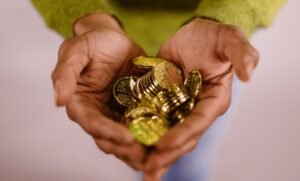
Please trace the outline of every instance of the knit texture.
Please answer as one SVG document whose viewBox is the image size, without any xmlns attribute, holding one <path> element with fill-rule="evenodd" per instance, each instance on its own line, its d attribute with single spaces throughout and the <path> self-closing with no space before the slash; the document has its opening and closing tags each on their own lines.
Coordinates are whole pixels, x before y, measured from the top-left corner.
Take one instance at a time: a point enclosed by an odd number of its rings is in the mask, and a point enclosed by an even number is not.
<svg viewBox="0 0 300 181">
<path fill-rule="evenodd" d="M 56 31 L 64 37 L 68 38 L 73 36 L 72 29 L 74 22 L 80 17 L 88 13 L 94 12 L 98 12 L 113 13 L 113 9 L 110 6 L 107 0 L 32 0 L 32 2 L 39 11 L 43 17 L 48 26 Z"/>
<path fill-rule="evenodd" d="M 199 5 L 195 13 L 196 15 L 210 18 L 215 19 L 224 23 L 238 26 L 249 36 L 258 28 L 267 26 L 271 24 L 275 16 L 277 11 L 283 4 L 286 0 L 203 0 Z"/>
<path fill-rule="evenodd" d="M 72 36 L 72 26 L 78 18 L 88 13 L 97 12 L 103 12 L 115 15 L 122 23 L 126 31 L 130 37 L 144 48 L 149 55 L 155 55 L 163 42 L 179 29 L 182 24 L 194 16 L 202 16 L 217 20 L 224 23 L 239 26 L 249 37 L 257 28 L 269 25 L 273 20 L 277 11 L 285 0 L 202 0 L 194 9 L 176 8 L 167 9 L 163 0 L 147 0 L 147 3 L 153 4 L 150 8 L 140 7 L 131 8 L 123 5 L 113 0 L 31 0 L 43 17 L 48 26 L 60 33 L 63 37 L 68 38 Z M 190 0 L 185 3 L 191 3 L 194 2 Z M 181 0 L 172 0 L 176 2 Z M 139 0 L 130 0 L 133 1 L 141 1 Z M 165 8 L 160 8 L 161 5 Z"/>
</svg>

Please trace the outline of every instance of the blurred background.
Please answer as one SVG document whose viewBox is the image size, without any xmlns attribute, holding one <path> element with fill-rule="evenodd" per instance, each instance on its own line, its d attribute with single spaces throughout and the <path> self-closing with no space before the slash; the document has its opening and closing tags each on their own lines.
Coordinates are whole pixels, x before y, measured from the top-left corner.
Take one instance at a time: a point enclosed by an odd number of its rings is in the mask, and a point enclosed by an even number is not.
<svg viewBox="0 0 300 181">
<path fill-rule="evenodd" d="M 0 181 L 34 181 L 38 180 L 49 181 L 83 181 L 110 180 L 108 181 L 134 180 L 135 176 L 133 171 L 120 161 L 99 151 L 91 139 L 79 126 L 68 120 L 63 108 L 57 109 L 54 105 L 50 74 L 56 63 L 57 51 L 62 39 L 55 33 L 46 28 L 41 18 L 29 1 L 13 0 L 0 0 L 0 81 L 1 85 L 0 92 Z M 279 13 L 272 27 L 258 31 L 252 39 L 253 44 L 261 52 L 261 61 L 250 84 L 242 84 L 236 111 L 228 132 L 224 138 L 218 153 L 212 181 L 300 181 L 300 124 L 299 120 L 300 112 L 300 35 L 299 12 L 300 1 L 290 0 Z"/>
</svg>

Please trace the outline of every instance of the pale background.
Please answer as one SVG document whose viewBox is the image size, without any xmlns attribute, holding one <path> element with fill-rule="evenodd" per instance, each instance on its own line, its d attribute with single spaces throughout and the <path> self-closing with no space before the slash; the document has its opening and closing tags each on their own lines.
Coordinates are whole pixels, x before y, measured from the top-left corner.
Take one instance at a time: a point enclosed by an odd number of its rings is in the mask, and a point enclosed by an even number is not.
<svg viewBox="0 0 300 181">
<path fill-rule="evenodd" d="M 50 78 L 50 74 L 56 62 L 57 51 L 62 39 L 56 34 L 48 30 L 44 25 L 42 20 L 28 1 L 14 0 L 0 0 L 0 81 L 1 85 L 0 92 L 0 181 L 92 181 L 101 180 L 105 181 L 134 180 L 134 174 L 126 165 L 111 156 L 107 156 L 97 149 L 91 138 L 81 130 L 78 126 L 67 119 L 64 109 L 56 109 L 53 102 L 53 93 Z M 300 108 L 300 70 L 300 23 L 300 1 L 290 0 L 278 15 L 275 22 L 271 28 L 257 32 L 252 40 L 254 45 L 261 51 L 261 62 L 251 83 L 243 84 L 237 109 L 228 133 L 225 137 L 220 149 L 213 176 L 213 181 L 300 181 L 300 124 L 299 120 Z"/>
</svg>

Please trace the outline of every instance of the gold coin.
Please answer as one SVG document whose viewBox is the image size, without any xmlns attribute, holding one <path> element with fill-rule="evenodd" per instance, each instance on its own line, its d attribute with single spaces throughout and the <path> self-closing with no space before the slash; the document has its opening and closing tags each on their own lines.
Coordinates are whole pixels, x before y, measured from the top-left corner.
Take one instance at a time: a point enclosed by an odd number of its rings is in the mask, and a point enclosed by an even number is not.
<svg viewBox="0 0 300 181">
<path fill-rule="evenodd" d="M 155 115 L 157 114 L 154 110 L 149 107 L 142 105 L 137 105 L 139 106 L 126 110 L 124 116 L 125 118 L 129 118 L 134 119 L 138 117 L 143 116 Z"/>
<path fill-rule="evenodd" d="M 162 62 L 153 67 L 153 77 L 154 79 L 158 84 L 160 86 L 163 88 L 167 88 L 172 85 L 177 84 L 181 84 L 182 82 L 182 78 L 180 69 L 174 64 L 170 62 L 164 61 L 166 62 Z"/>
<path fill-rule="evenodd" d="M 135 85 L 136 92 L 137 92 L 140 99 L 142 99 L 143 96 L 148 95 L 154 96 L 160 91 L 158 86 L 154 79 L 153 79 L 151 71 L 149 71 L 149 72 L 140 78 L 137 82 L 136 87 Z"/>
<path fill-rule="evenodd" d="M 196 97 L 199 91 L 199 87 L 200 88 L 202 83 L 202 79 L 201 74 L 199 70 L 192 70 L 188 75 L 184 82 L 184 84 L 187 90 L 188 94 L 192 97 Z"/>
<path fill-rule="evenodd" d="M 165 116 L 167 116 L 172 112 L 182 105 L 184 103 L 190 99 L 189 95 L 188 95 L 184 86 L 180 85 L 173 85 L 166 89 L 165 89 L 157 94 L 152 100 L 152 104 L 155 106 L 157 111 L 161 114 Z"/>
<path fill-rule="evenodd" d="M 131 77 L 130 75 L 129 85 L 131 94 L 135 99 L 139 99 L 139 97 L 138 93 L 135 88 L 136 85 L 138 80 L 139 80 L 139 76 L 137 75 L 132 75 Z"/>
<path fill-rule="evenodd" d="M 114 84 L 113 90 L 113 94 L 116 101 L 121 105 L 128 107 L 132 105 L 135 101 L 131 95 L 130 82 L 130 77 L 124 77 L 120 79 Z"/>
<path fill-rule="evenodd" d="M 157 64 L 161 62 L 166 61 L 166 60 L 160 58 L 148 57 L 140 56 L 133 59 L 133 64 L 141 68 L 150 69 Z"/>
<path fill-rule="evenodd" d="M 162 118 L 157 116 L 145 117 L 147 116 L 142 116 L 135 119 L 131 122 L 129 126 L 129 130 L 135 139 L 135 140 L 144 145 L 149 146 L 155 145 L 163 135 L 165 135 L 169 128 L 168 122 Z"/>
<path fill-rule="evenodd" d="M 175 124 L 179 122 L 179 123 L 183 122 L 184 118 L 192 111 L 195 105 L 195 99 L 191 98 L 179 107 L 173 112 L 170 115 L 170 119 L 172 124 Z"/>
<path fill-rule="evenodd" d="M 123 77 L 116 82 L 113 88 L 113 94 L 118 103 L 128 107 L 123 116 L 122 123 L 126 125 L 136 141 L 147 146 L 155 145 L 164 134 L 175 124 L 183 121 L 186 116 L 191 112 L 194 107 L 195 102 L 194 97 L 196 96 L 201 85 L 201 73 L 197 70 L 191 71 L 183 83 L 180 69 L 174 64 L 159 58 L 138 57 L 133 60 L 134 64 L 140 67 L 150 69 L 147 73 L 141 76 L 139 75 L 135 75 L 128 77 Z"/>
<path fill-rule="evenodd" d="M 182 83 L 182 79 L 181 72 L 178 68 L 177 66 L 170 62 L 165 61 L 155 65 L 149 72 L 141 77 L 137 82 L 135 88 L 135 92 L 138 92 L 139 98 L 140 99 L 142 99 L 142 96 L 149 95 L 152 97 L 156 96 L 159 92 L 171 86 L 172 85 L 180 84 Z"/>
</svg>

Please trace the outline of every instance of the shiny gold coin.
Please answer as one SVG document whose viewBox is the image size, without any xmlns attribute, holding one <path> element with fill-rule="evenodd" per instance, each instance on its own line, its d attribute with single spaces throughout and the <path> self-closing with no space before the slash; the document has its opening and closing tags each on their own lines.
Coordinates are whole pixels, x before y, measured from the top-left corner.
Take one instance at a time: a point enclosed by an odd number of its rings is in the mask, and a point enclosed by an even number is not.
<svg viewBox="0 0 300 181">
<path fill-rule="evenodd" d="M 191 99 L 187 101 L 182 105 L 175 110 L 175 111 L 170 114 L 170 119 L 172 124 L 180 123 L 183 122 L 184 118 L 192 111 L 195 105 L 195 99 L 191 98 L 193 99 Z"/>
<path fill-rule="evenodd" d="M 185 118 L 192 110 L 195 104 L 195 99 L 201 85 L 201 76 L 200 71 L 196 70 L 191 71 L 183 83 L 180 69 L 174 64 L 159 58 L 138 57 L 133 60 L 134 64 L 143 68 L 150 69 L 147 73 L 141 76 L 139 75 L 135 75 L 128 77 L 123 77 L 116 82 L 113 89 L 114 96 L 118 103 L 128 107 L 123 116 L 122 123 L 126 125 L 136 141 L 147 146 L 155 145 L 158 141 L 174 124 L 182 122 Z"/>
<path fill-rule="evenodd" d="M 182 77 L 180 69 L 174 64 L 170 62 L 164 61 L 166 62 L 162 62 L 153 67 L 153 77 L 154 79 L 158 84 L 160 86 L 163 88 L 167 88 L 172 85 L 177 84 L 181 84 L 182 82 Z"/>
<path fill-rule="evenodd" d="M 152 100 L 152 104 L 155 106 L 157 111 L 161 114 L 165 116 L 167 116 L 172 112 L 182 105 L 184 103 L 190 99 L 190 97 L 187 93 L 185 87 L 182 85 L 173 85 L 165 89 L 157 94 Z"/>
<path fill-rule="evenodd" d="M 161 91 L 171 86 L 172 85 L 180 84 L 182 83 L 182 79 L 181 72 L 178 68 L 177 66 L 170 62 L 165 61 L 155 65 L 149 72 L 141 77 L 137 82 L 135 88 L 139 98 L 140 99 L 145 95 L 149 95 L 153 97 L 159 93 Z"/>
<path fill-rule="evenodd" d="M 121 105 L 128 107 L 132 105 L 135 101 L 133 97 L 131 96 L 130 81 L 130 77 L 124 77 L 120 79 L 114 84 L 113 90 L 113 94 L 116 101 Z"/>
<path fill-rule="evenodd" d="M 125 111 L 124 117 L 127 118 L 135 119 L 141 116 L 157 115 L 157 114 L 154 110 L 149 107 L 141 105 L 137 105 L 139 106 L 132 108 Z"/>
<path fill-rule="evenodd" d="M 131 122 L 129 126 L 129 130 L 135 139 L 138 142 L 147 146 L 151 146 L 156 144 L 163 135 L 165 135 L 169 128 L 168 122 L 162 118 L 157 116 L 145 117 L 147 116 L 142 116 L 135 119 Z"/>
<path fill-rule="evenodd" d="M 135 88 L 136 85 L 138 80 L 139 80 L 140 77 L 136 75 L 132 75 L 131 77 L 130 75 L 129 85 L 131 94 L 134 98 L 135 99 L 139 99 L 139 96 L 137 90 Z"/>
<path fill-rule="evenodd" d="M 117 99 L 115 100 L 119 101 L 117 102 L 124 106 L 128 107 L 132 105 L 134 102 L 132 98 L 129 94 L 119 93 L 117 95 L 116 93 L 116 97 Z"/>
<path fill-rule="evenodd" d="M 160 58 L 148 57 L 140 56 L 133 59 L 133 64 L 141 68 L 150 69 L 157 64 L 167 60 L 165 60 Z"/>
<path fill-rule="evenodd" d="M 200 88 L 202 83 L 202 79 L 201 74 L 199 70 L 192 70 L 188 75 L 184 82 L 184 84 L 187 90 L 188 94 L 192 97 L 196 97 L 199 91 L 199 87 Z"/>
</svg>

